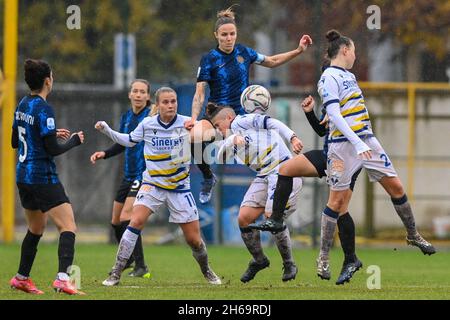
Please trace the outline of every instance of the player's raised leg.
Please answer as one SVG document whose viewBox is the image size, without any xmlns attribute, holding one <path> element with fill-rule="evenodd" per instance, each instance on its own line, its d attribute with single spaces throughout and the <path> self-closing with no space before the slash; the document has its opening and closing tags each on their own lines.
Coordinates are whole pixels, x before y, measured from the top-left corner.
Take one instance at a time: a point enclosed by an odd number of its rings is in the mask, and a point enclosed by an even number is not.
<svg viewBox="0 0 450 320">
<path fill-rule="evenodd" d="M 205 204 L 209 202 L 211 198 L 213 188 L 217 182 L 217 178 L 212 171 L 210 165 L 205 161 L 204 156 L 204 152 L 206 145 L 205 141 L 212 141 L 215 137 L 215 131 L 211 123 L 207 120 L 203 119 L 194 125 L 190 132 L 191 146 L 191 152 L 194 162 L 198 168 L 201 172 L 203 177 L 202 186 L 199 196 L 200 203 Z"/>
<path fill-rule="evenodd" d="M 391 200 L 397 213 L 401 219 L 406 229 L 407 233 L 406 241 L 410 245 L 418 247 L 424 254 L 429 255 L 433 255 L 436 251 L 433 245 L 424 239 L 417 230 L 413 213 L 411 207 L 400 180 L 398 177 L 392 177 L 384 176 L 379 182 L 391 197 Z"/>
<path fill-rule="evenodd" d="M 274 233 L 282 231 L 285 228 L 283 220 L 283 215 L 293 188 L 293 181 L 294 177 L 317 177 L 318 175 L 316 168 L 311 163 L 304 155 L 300 155 L 286 161 L 280 168 L 274 195 L 272 213 L 271 217 L 260 223 L 251 224 L 249 227 L 253 229 L 264 231 L 269 231 Z"/>
</svg>

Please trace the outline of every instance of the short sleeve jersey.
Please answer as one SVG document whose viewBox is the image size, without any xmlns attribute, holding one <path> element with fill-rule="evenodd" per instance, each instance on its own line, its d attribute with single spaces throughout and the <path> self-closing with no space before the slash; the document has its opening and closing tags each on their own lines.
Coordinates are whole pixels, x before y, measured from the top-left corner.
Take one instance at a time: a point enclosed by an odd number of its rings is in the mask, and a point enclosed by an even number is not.
<svg viewBox="0 0 450 320">
<path fill-rule="evenodd" d="M 125 149 L 124 176 L 125 180 L 129 181 L 140 180 L 142 179 L 142 174 L 146 168 L 145 158 L 143 153 L 144 149 L 144 143 L 143 141 L 132 147 Z M 134 130 L 142 120 L 148 116 L 150 112 L 150 108 L 145 108 L 139 112 L 141 113 L 135 114 L 131 109 L 122 115 L 121 119 L 120 128 L 120 132 L 123 133 L 128 134 Z"/>
<path fill-rule="evenodd" d="M 207 82 L 210 89 L 210 94 L 209 101 L 213 102 L 219 105 L 227 105 L 232 107 L 237 114 L 242 114 L 243 110 L 240 103 L 240 97 L 245 88 L 249 86 L 249 72 L 251 64 L 256 63 L 261 64 L 264 60 L 264 56 L 258 53 L 254 50 L 238 43 L 232 52 L 228 54 L 222 51 L 218 48 L 213 49 L 207 54 L 202 57 L 197 77 L 197 82 Z"/>
</svg>

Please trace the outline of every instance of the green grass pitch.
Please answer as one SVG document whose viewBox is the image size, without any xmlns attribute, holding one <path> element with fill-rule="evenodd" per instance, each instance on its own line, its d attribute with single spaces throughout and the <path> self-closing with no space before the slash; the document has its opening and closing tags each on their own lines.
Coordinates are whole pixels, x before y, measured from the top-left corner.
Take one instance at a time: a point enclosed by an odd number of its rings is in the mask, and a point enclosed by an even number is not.
<svg viewBox="0 0 450 320">
<path fill-rule="evenodd" d="M 310 249 L 294 249 L 294 255 L 300 270 L 295 280 L 287 283 L 281 282 L 282 262 L 275 247 L 264 248 L 271 262 L 270 268 L 262 270 L 251 283 L 242 284 L 239 279 L 246 267 L 250 257 L 244 247 L 209 246 L 208 250 L 211 264 L 216 273 L 221 276 L 224 284 L 220 286 L 209 286 L 203 278 L 189 248 L 185 245 L 156 246 L 152 245 L 145 247 L 145 256 L 152 273 L 153 279 L 136 279 L 127 277 L 125 273 L 119 286 L 106 288 L 101 285 L 113 263 L 117 247 L 112 245 L 84 244 L 77 244 L 75 264 L 81 267 L 82 290 L 88 295 L 72 297 L 54 293 L 50 286 L 57 268 L 57 245 L 44 243 L 39 246 L 39 250 L 32 273 L 32 277 L 38 287 L 46 293 L 41 296 L 34 296 L 10 289 L 8 282 L 17 270 L 20 245 L 0 245 L 0 255 L 2 263 L 0 270 L 0 299 L 43 299 L 48 300 L 69 299 L 112 299 L 215 300 L 245 300 L 249 299 L 266 300 L 329 299 L 450 299 L 450 252 L 439 252 L 433 256 L 425 256 L 417 249 L 402 247 L 397 250 L 389 249 L 359 249 L 358 255 L 364 264 L 364 268 L 357 272 L 351 282 L 339 287 L 334 284 L 341 267 L 342 255 L 339 249 L 334 249 L 331 256 L 332 277 L 330 281 L 320 280 L 315 273 L 315 259 L 318 251 Z M 368 290 L 367 281 L 371 274 L 366 273 L 368 265 L 378 265 L 381 271 L 381 289 Z"/>
</svg>

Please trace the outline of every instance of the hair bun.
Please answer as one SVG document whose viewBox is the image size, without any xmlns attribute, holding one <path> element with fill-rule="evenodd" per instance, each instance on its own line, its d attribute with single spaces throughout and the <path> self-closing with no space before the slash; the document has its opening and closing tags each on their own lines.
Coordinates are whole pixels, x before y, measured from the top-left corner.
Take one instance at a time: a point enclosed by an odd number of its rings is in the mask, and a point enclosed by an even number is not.
<svg viewBox="0 0 450 320">
<path fill-rule="evenodd" d="M 217 113 L 220 107 L 216 104 L 212 102 L 208 102 L 206 109 L 206 115 L 210 117 L 212 116 L 212 115 Z"/>
<path fill-rule="evenodd" d="M 329 42 L 332 42 L 340 38 L 341 36 L 341 35 L 337 30 L 331 29 L 333 30 L 329 30 L 326 34 L 326 38 L 327 38 Z"/>
<path fill-rule="evenodd" d="M 25 64 L 26 67 L 29 67 L 37 65 L 36 61 L 33 59 L 26 59 Z"/>
<path fill-rule="evenodd" d="M 227 18 L 235 20 L 235 14 L 233 10 L 233 6 L 230 7 L 224 10 L 222 10 L 217 13 L 217 17 L 218 19 L 223 18 Z"/>
</svg>

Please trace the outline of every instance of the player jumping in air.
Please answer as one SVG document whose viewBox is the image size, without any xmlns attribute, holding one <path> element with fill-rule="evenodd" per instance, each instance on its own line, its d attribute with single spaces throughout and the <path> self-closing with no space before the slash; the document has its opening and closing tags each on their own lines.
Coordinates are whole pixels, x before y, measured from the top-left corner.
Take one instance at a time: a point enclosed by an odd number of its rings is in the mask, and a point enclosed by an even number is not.
<svg viewBox="0 0 450 320">
<path fill-rule="evenodd" d="M 235 14 L 231 7 L 218 13 L 214 31 L 214 35 L 219 45 L 210 51 L 202 57 L 197 76 L 196 90 L 192 104 L 192 118 L 186 122 L 186 128 L 191 129 L 191 142 L 202 145 L 201 148 L 192 147 L 194 158 L 204 177 L 203 187 L 199 197 L 200 203 L 206 203 L 210 200 L 212 189 L 216 182 L 216 179 L 207 163 L 203 160 L 203 142 L 209 142 L 215 138 L 215 130 L 207 117 L 196 122 L 202 110 L 208 85 L 210 90 L 209 101 L 221 105 L 231 106 L 237 115 L 245 113 L 240 103 L 240 95 L 249 84 L 250 67 L 253 63 L 270 68 L 274 68 L 286 63 L 304 52 L 312 42 L 311 38 L 307 35 L 302 36 L 296 49 L 291 51 L 271 56 L 265 56 L 248 47 L 236 43 L 237 35 L 237 28 L 235 20 Z"/>
</svg>

